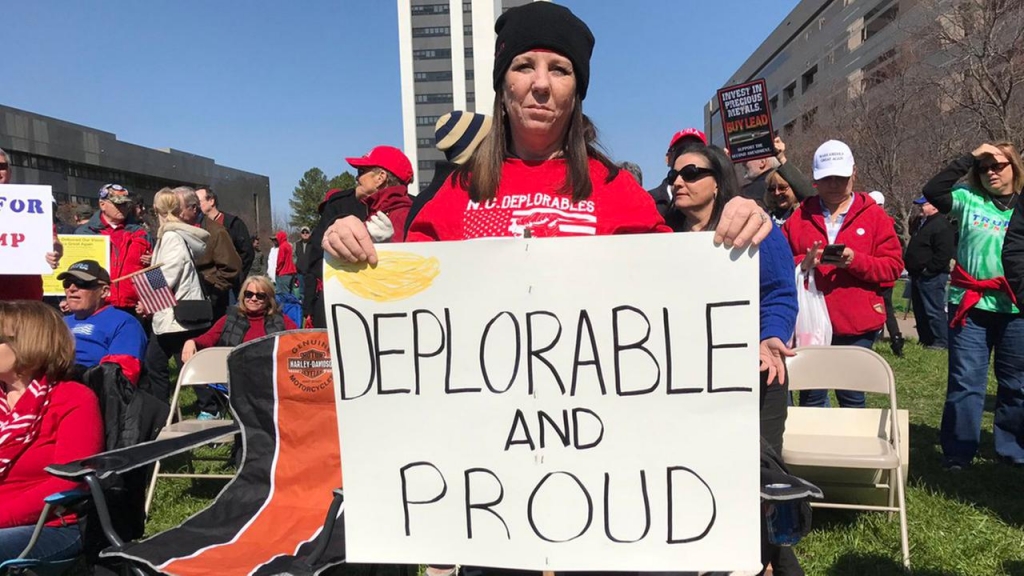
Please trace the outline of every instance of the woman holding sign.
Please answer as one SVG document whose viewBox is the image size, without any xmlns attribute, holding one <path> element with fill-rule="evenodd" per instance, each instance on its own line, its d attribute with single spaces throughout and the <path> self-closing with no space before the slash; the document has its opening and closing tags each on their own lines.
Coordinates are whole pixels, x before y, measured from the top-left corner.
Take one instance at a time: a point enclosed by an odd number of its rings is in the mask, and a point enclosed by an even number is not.
<svg viewBox="0 0 1024 576">
<path fill-rule="evenodd" d="M 486 237 L 565 236 L 669 232 L 647 192 L 598 150 L 595 127 L 583 112 L 582 103 L 587 94 L 594 38 L 588 26 L 564 7 L 547 2 L 536 2 L 508 10 L 498 19 L 493 82 L 496 93 L 492 114 L 494 126 L 465 166 L 459 168 L 421 212 L 409 230 L 408 241 L 456 240 Z M 738 247 L 762 241 L 773 227 L 766 213 L 750 200 L 734 199 L 725 207 L 716 230 L 716 241 Z M 329 254 L 348 261 L 376 263 L 377 257 L 365 225 L 352 216 L 331 223 L 322 244 Z"/>
</svg>

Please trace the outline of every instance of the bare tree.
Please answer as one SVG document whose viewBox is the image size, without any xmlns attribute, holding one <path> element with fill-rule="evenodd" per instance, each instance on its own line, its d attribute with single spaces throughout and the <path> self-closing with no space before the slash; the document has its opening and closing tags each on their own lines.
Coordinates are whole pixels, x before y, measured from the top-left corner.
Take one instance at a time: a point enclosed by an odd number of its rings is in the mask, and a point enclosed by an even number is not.
<svg viewBox="0 0 1024 576">
<path fill-rule="evenodd" d="M 934 24 L 925 36 L 935 35 L 944 58 L 938 58 L 933 64 L 941 70 L 933 84 L 958 109 L 970 115 L 980 129 L 980 137 L 988 141 L 1009 140 L 1019 137 L 1024 125 L 1024 3 L 1018 0 L 929 0 L 926 7 L 934 17 Z"/>
</svg>

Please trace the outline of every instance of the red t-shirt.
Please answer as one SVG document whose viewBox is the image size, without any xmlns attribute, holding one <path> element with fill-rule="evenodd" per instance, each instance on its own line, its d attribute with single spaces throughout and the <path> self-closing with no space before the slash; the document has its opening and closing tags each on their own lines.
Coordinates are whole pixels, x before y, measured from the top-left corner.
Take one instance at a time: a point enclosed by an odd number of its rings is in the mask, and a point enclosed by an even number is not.
<svg viewBox="0 0 1024 576">
<path fill-rule="evenodd" d="M 557 192 L 565 179 L 566 161 L 559 159 L 537 162 L 509 159 L 504 162 L 501 180 L 494 199 L 481 203 L 470 201 L 467 191 L 447 180 L 432 200 L 425 205 L 410 227 L 406 241 L 442 241 L 489 237 L 523 237 L 527 228 L 533 237 L 576 236 L 663 232 L 672 232 L 657 211 L 651 197 L 623 170 L 610 182 L 606 182 L 608 171 L 598 160 L 590 159 L 589 164 L 593 192 L 590 198 L 574 203 L 570 197 Z"/>
<path fill-rule="evenodd" d="M 50 393 L 49 405 L 42 417 L 39 434 L 29 447 L 15 460 L 6 477 L 0 483 L 0 528 L 31 525 L 37 521 L 44 505 L 44 498 L 54 493 L 79 488 L 79 483 L 60 479 L 45 472 L 44 468 L 52 464 L 65 463 L 95 455 L 103 450 L 103 426 L 97 398 L 91 390 L 82 384 L 68 381 L 57 384 Z M 63 517 L 66 523 L 76 522 L 73 514 Z M 47 523 L 51 526 L 62 524 L 60 518 Z"/>
</svg>

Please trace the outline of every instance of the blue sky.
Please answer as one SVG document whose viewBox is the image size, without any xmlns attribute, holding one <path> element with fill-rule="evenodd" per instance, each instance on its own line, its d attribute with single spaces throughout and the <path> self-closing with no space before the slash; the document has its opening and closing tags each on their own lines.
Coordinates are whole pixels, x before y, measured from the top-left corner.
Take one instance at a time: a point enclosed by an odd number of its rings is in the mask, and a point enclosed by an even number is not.
<svg viewBox="0 0 1024 576">
<path fill-rule="evenodd" d="M 348 168 L 343 157 L 360 155 L 376 144 L 402 145 L 396 2 L 392 0 L 307 0 L 291 3 L 256 0 L 37 0 L 28 2 L 5 2 L 0 10 L 6 58 L 0 76 L 0 103 L 115 133 L 120 140 L 154 148 L 171 147 L 216 159 L 221 164 L 270 176 L 275 211 L 287 210 L 287 200 L 304 171 L 316 165 L 332 176 Z M 590 26 L 597 40 L 591 67 L 591 83 L 584 109 L 599 127 L 602 142 L 616 160 L 632 160 L 642 167 L 647 188 L 665 175 L 664 151 L 673 132 L 687 126 L 703 127 L 702 106 L 796 5 L 797 0 L 561 0 Z"/>
</svg>

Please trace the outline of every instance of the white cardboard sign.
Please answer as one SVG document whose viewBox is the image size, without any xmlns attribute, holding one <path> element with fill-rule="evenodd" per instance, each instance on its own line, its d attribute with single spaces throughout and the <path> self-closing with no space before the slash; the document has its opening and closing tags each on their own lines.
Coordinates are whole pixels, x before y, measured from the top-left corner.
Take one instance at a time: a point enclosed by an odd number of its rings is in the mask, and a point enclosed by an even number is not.
<svg viewBox="0 0 1024 576">
<path fill-rule="evenodd" d="M 50 186 L 26 185 L 9 185 L 0 185 L 0 259 L 4 264 L 4 274 L 21 275 L 46 274 L 52 271 L 45 258 L 47 253 L 53 251 L 54 239 L 52 212 L 53 192 Z"/>
<path fill-rule="evenodd" d="M 541 570 L 750 570 L 759 568 L 758 263 L 756 254 L 714 247 L 711 234 L 661 234 L 591 238 L 511 239 L 378 246 L 380 264 L 374 269 L 327 263 L 324 281 L 339 417 L 345 496 L 346 548 L 349 562 L 459 564 Z"/>
</svg>

